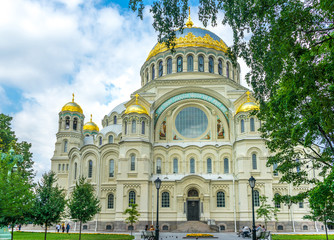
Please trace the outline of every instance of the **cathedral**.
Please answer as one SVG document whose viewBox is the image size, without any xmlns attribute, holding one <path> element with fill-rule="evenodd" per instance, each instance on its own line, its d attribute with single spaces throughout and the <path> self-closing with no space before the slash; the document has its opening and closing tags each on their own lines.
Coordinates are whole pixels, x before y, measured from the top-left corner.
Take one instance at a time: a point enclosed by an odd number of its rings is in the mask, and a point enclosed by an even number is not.
<svg viewBox="0 0 334 240">
<path fill-rule="evenodd" d="M 302 202 L 289 206 L 272 202 L 274 195 L 294 194 L 308 190 L 307 185 L 297 187 L 290 184 L 279 183 L 280 175 L 275 172 L 275 167 L 266 167 L 266 160 L 270 154 L 258 130 L 262 123 L 251 112 L 260 108 L 249 90 L 240 84 L 240 65 L 232 65 L 227 53 L 227 46 L 223 40 L 213 32 L 194 26 L 190 16 L 183 31 L 176 31 L 175 51 L 171 52 L 165 44 L 157 43 L 150 52 L 140 71 L 141 88 L 132 93 L 128 101 L 121 103 L 104 116 L 101 129 L 91 118 L 86 121 L 81 106 L 73 100 L 64 105 L 59 114 L 59 122 L 54 154 L 51 160 L 52 170 L 57 173 L 58 183 L 69 195 L 80 175 L 85 177 L 94 186 L 101 203 L 101 212 L 95 216 L 93 220 L 83 225 L 83 230 L 96 231 L 127 231 L 131 227 L 124 221 L 127 216 L 122 214 L 131 202 L 138 204 L 139 221 L 133 226 L 134 230 L 143 230 L 146 224 L 155 224 L 157 204 L 157 192 L 154 182 L 158 177 L 162 180 L 159 196 L 159 223 L 161 231 L 177 231 L 179 226 L 189 221 L 197 221 L 212 225 L 218 231 L 236 231 L 244 225 L 252 226 L 252 192 L 248 180 L 252 175 L 256 180 L 254 195 L 255 211 L 260 205 L 259 196 L 267 196 L 269 204 L 279 209 L 278 221 L 272 219 L 267 226 L 270 231 L 315 231 L 323 227 L 321 223 L 310 222 L 301 218 L 309 212 L 307 203 Z M 256 218 L 256 223 L 264 223 L 263 219 Z"/>
</svg>

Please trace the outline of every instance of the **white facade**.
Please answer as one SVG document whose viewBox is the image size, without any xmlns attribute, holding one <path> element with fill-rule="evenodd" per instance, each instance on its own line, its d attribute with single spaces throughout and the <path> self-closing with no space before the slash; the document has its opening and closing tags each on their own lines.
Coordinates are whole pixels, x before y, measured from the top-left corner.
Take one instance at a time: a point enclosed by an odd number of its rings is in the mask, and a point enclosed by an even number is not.
<svg viewBox="0 0 334 240">
<path fill-rule="evenodd" d="M 161 230 L 176 230 L 179 224 L 191 220 L 205 221 L 212 220 L 223 231 L 234 231 L 246 224 L 250 226 L 252 217 L 251 194 L 248 180 L 252 175 L 257 179 L 255 189 L 259 195 L 265 195 L 271 200 L 275 194 L 296 193 L 307 190 L 308 186 L 295 187 L 291 185 L 278 183 L 280 176 L 273 173 L 272 167 L 266 167 L 266 160 L 269 154 L 265 146 L 265 140 L 261 139 L 258 129 L 262 123 L 255 117 L 250 115 L 250 110 L 258 108 L 251 95 L 247 93 L 248 89 L 240 85 L 240 65 L 233 67 L 225 52 L 218 47 L 224 47 L 223 41 L 213 33 L 201 28 L 188 27 L 184 33 L 177 35 L 179 41 L 174 53 L 155 46 L 140 71 L 142 87 L 132 94 L 130 100 L 117 106 L 103 118 L 101 131 L 92 121 L 83 126 L 84 118 L 80 106 L 73 101 L 65 106 L 59 114 L 59 128 L 55 150 L 52 160 L 52 170 L 56 172 L 59 179 L 58 183 L 70 192 L 79 176 L 84 175 L 96 188 L 96 192 L 101 201 L 102 210 L 86 227 L 90 230 L 126 230 L 124 210 L 128 207 L 130 200 L 135 198 L 140 214 L 139 220 L 134 229 L 143 229 L 145 225 L 156 221 L 156 190 L 153 182 L 158 176 L 162 181 L 159 209 Z M 308 212 L 307 205 L 301 203 L 290 208 L 281 204 L 277 223 L 271 222 L 267 228 L 299 231 L 315 229 L 315 224 L 301 219 Z M 263 223 L 263 219 L 258 219 L 256 223 Z"/>
</svg>

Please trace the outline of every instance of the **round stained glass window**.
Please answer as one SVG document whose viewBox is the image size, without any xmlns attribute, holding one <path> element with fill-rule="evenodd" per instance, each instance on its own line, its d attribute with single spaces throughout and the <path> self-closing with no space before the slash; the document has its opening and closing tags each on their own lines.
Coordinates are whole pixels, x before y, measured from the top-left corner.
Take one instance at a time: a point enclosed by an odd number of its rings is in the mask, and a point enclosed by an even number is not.
<svg viewBox="0 0 334 240">
<path fill-rule="evenodd" d="M 194 107 L 189 107 L 180 111 L 177 116 L 175 121 L 175 125 L 178 132 L 183 136 L 189 138 L 196 138 L 200 136 L 204 133 L 207 128 L 208 124 L 208 119 L 206 115 L 203 111 L 198 108 Z"/>
</svg>

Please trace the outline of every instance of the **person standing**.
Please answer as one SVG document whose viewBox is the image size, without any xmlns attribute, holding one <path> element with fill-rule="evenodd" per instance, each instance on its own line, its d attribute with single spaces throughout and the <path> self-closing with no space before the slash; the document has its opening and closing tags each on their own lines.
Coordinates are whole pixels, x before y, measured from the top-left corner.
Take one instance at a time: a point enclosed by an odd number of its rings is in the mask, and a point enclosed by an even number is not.
<svg viewBox="0 0 334 240">
<path fill-rule="evenodd" d="M 59 234 L 60 227 L 60 224 L 57 224 L 56 226 L 56 230 Z"/>
<path fill-rule="evenodd" d="M 62 223 L 62 231 L 64 234 L 65 230 L 65 223 Z"/>
<path fill-rule="evenodd" d="M 66 228 L 66 232 L 69 233 L 70 227 L 69 223 L 67 223 Z"/>
</svg>

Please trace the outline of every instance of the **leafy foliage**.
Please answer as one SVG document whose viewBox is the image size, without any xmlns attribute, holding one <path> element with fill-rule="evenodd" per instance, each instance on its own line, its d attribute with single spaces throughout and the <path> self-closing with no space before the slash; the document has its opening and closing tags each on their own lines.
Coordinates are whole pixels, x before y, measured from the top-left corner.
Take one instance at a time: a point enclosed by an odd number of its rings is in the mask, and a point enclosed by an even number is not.
<svg viewBox="0 0 334 240">
<path fill-rule="evenodd" d="M 325 181 L 318 184 L 315 188 L 310 191 L 309 196 L 309 202 L 311 210 L 309 215 L 308 215 L 303 218 L 311 220 L 323 222 L 326 227 L 328 222 L 334 223 L 334 171 L 325 179 Z M 327 234 L 327 227 L 326 229 L 326 236 Z M 328 235 L 327 238 L 328 240 Z"/>
<path fill-rule="evenodd" d="M 217 17 L 220 12 L 224 14 L 223 24 L 229 24 L 233 30 L 234 44 L 230 49 L 230 56 L 243 58 L 251 70 L 246 76 L 246 80 L 253 88 L 255 97 L 259 101 L 261 112 L 255 113 L 262 122 L 261 130 L 263 138 L 268 139 L 267 146 L 273 154 L 268 160 L 268 167 L 277 163 L 277 171 L 281 173 L 281 181 L 296 185 L 314 183 L 318 183 L 318 170 L 320 176 L 326 177 L 332 170 L 332 164 L 334 160 L 334 66 L 334 9 L 332 1 L 324 0 L 315 0 L 305 1 L 298 0 L 284 1 L 270 0 L 262 1 L 240 0 L 199 0 L 199 18 L 205 26 L 211 21 L 211 25 L 217 25 Z M 184 27 L 185 10 L 188 5 L 188 0 L 169 1 L 155 0 L 152 5 L 151 11 L 154 17 L 154 27 L 159 33 L 159 41 L 172 41 L 171 34 L 175 29 Z M 130 0 L 130 7 L 142 14 L 142 0 Z"/>
<path fill-rule="evenodd" d="M 129 208 L 126 209 L 123 214 L 127 214 L 129 215 L 125 220 L 126 223 L 130 223 L 131 226 L 138 221 L 138 218 L 140 215 L 137 209 L 138 205 L 139 204 L 131 203 Z M 133 227 L 131 229 L 131 234 L 132 236 L 132 231 Z"/>
<path fill-rule="evenodd" d="M 33 188 L 33 176 L 34 176 L 32 167 L 33 163 L 32 158 L 32 154 L 28 151 L 31 145 L 25 142 L 18 143 L 14 132 L 11 128 L 11 122 L 12 118 L 3 114 L 0 114 L 0 226 L 5 226 L 19 224 L 23 224 L 29 221 L 30 210 L 33 204 L 34 195 L 32 190 Z"/>
<path fill-rule="evenodd" d="M 80 232 L 79 239 L 81 239 L 81 231 L 82 223 L 85 223 L 91 220 L 96 214 L 100 212 L 101 208 L 99 199 L 95 196 L 95 192 L 94 188 L 84 177 L 80 177 L 75 186 L 72 193 L 68 204 L 69 212 L 70 217 L 75 221 L 80 221 L 80 228 L 79 226 Z"/>
<path fill-rule="evenodd" d="M 274 218 L 276 222 L 278 221 L 277 216 L 278 211 L 279 213 L 279 209 L 274 207 L 267 203 L 267 201 L 268 197 L 264 196 L 260 196 L 260 206 L 256 211 L 258 219 L 259 218 L 263 218 L 265 223 L 266 228 L 267 227 L 267 223 Z"/>
<path fill-rule="evenodd" d="M 50 172 L 43 174 L 42 178 L 35 190 L 36 194 L 36 197 L 33 209 L 32 210 L 33 222 L 38 225 L 45 226 L 45 238 L 46 240 L 47 228 L 60 221 L 66 205 L 65 194 L 64 189 L 62 189 L 57 185 L 55 184 L 57 180 L 55 172 L 50 171 Z"/>
</svg>

